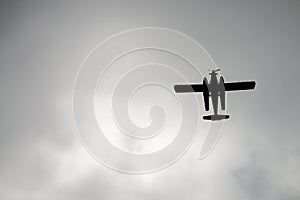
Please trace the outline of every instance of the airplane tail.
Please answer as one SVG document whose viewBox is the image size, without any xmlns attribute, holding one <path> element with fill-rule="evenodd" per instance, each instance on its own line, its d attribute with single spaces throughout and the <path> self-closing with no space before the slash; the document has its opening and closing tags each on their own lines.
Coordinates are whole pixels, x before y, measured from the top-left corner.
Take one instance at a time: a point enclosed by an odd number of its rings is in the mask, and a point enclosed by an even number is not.
<svg viewBox="0 0 300 200">
<path fill-rule="evenodd" d="M 205 120 L 218 121 L 225 119 L 229 119 L 230 116 L 228 115 L 206 115 L 208 116 L 203 116 L 204 121 Z"/>
</svg>

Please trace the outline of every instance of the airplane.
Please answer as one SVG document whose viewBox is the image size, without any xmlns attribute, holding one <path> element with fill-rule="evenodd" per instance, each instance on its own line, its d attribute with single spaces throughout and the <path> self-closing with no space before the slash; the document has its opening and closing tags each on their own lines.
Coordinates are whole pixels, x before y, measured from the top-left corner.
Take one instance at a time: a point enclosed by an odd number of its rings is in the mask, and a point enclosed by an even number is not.
<svg viewBox="0 0 300 200">
<path fill-rule="evenodd" d="M 218 110 L 219 96 L 220 98 L 221 109 L 225 111 L 225 91 L 251 90 L 255 88 L 256 82 L 254 81 L 232 82 L 225 83 L 223 76 L 220 76 L 219 81 L 217 76 L 220 69 L 211 70 L 210 74 L 210 79 L 209 83 L 205 76 L 202 84 L 192 84 L 178 85 L 174 85 L 174 89 L 176 93 L 203 93 L 205 111 L 209 111 L 209 97 L 211 97 L 213 108 L 214 115 L 203 116 L 203 119 L 206 120 L 217 121 L 225 119 L 229 119 L 229 115 L 218 114 Z"/>
</svg>

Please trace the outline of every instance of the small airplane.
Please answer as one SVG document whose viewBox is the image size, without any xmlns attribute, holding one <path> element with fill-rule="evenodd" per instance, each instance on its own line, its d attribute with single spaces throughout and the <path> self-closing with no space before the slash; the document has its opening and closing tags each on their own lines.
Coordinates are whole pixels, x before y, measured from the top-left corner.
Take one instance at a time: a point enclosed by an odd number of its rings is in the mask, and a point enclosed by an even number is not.
<svg viewBox="0 0 300 200">
<path fill-rule="evenodd" d="M 219 121 L 217 120 L 229 119 L 229 115 L 218 114 L 218 101 L 220 96 L 221 109 L 225 111 L 225 91 L 251 90 L 255 88 L 256 82 L 254 81 L 232 82 L 225 83 L 222 75 L 218 81 L 217 73 L 220 69 L 211 70 L 210 77 L 209 83 L 206 77 L 203 80 L 203 84 L 193 84 L 177 85 L 173 86 L 176 93 L 198 93 L 202 92 L 203 94 L 205 109 L 205 111 L 209 111 L 209 97 L 211 97 L 213 108 L 214 114 L 212 115 L 203 116 L 203 120 Z"/>
</svg>

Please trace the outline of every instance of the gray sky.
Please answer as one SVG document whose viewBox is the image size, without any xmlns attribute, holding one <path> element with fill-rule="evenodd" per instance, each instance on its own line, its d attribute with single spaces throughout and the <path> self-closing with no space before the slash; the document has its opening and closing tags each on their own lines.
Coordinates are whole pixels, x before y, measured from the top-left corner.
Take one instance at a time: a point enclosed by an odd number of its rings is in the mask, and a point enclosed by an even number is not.
<svg viewBox="0 0 300 200">
<path fill-rule="evenodd" d="M 300 87 L 297 78 L 300 71 L 300 2 L 295 0 L 279 1 L 187 1 L 183 2 L 169 1 L 122 1 L 116 2 L 44 1 L 0 1 L 0 75 L 1 79 L 0 118 L 0 198 L 9 200 L 20 199 L 217 199 L 300 199 L 300 131 L 298 126 L 299 116 Z M 73 123 L 71 102 L 73 82 L 77 71 L 83 59 L 94 46 L 111 35 L 127 29 L 146 26 L 156 26 L 174 29 L 189 35 L 203 45 L 220 68 L 227 81 L 255 79 L 258 84 L 254 93 L 236 93 L 228 95 L 228 111 L 231 115 L 231 119 L 225 123 L 222 138 L 211 155 L 202 161 L 198 160 L 199 147 L 193 146 L 185 156 L 169 168 L 153 174 L 143 175 L 129 175 L 116 172 L 97 163 L 84 149 L 76 136 Z"/>
</svg>

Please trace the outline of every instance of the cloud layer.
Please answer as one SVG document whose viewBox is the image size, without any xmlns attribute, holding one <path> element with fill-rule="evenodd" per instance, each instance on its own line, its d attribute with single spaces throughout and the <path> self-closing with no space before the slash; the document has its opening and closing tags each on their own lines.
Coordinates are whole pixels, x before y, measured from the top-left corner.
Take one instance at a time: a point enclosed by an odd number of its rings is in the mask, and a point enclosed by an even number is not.
<svg viewBox="0 0 300 200">
<path fill-rule="evenodd" d="M 228 1 L 176 2 L 172 1 L 154 2 L 77 2 L 73 1 L 55 2 L 1 2 L 0 25 L 1 98 L 0 131 L 0 199 L 174 199 L 300 199 L 300 165 L 299 106 L 300 99 L 298 77 L 300 70 L 299 65 L 300 42 L 299 1 Z M 203 45 L 220 68 L 227 81 L 256 79 L 257 87 L 254 93 L 236 93 L 228 95 L 228 112 L 233 117 L 225 125 L 222 137 L 212 154 L 203 161 L 198 160 L 200 141 L 196 142 L 183 158 L 174 165 L 162 171 L 152 174 L 135 176 L 117 173 L 99 164 L 84 150 L 76 136 L 73 123 L 71 103 L 72 85 L 78 68 L 83 59 L 93 46 L 111 35 L 126 29 L 144 26 L 157 26 L 175 29 L 191 36 Z"/>
</svg>

